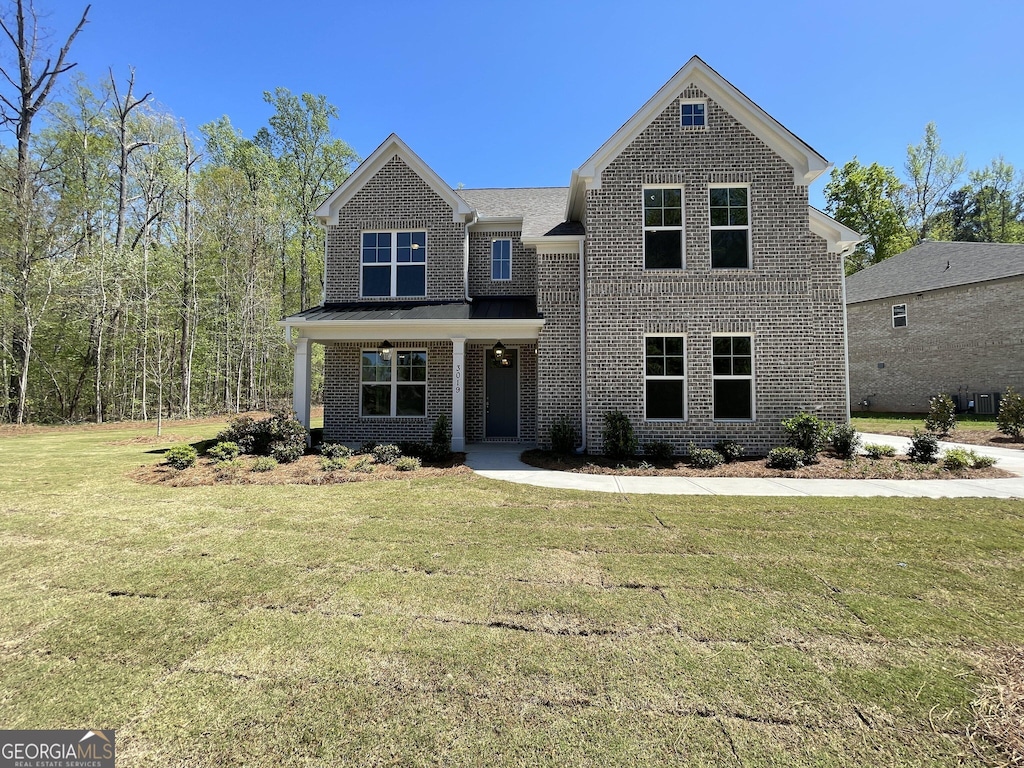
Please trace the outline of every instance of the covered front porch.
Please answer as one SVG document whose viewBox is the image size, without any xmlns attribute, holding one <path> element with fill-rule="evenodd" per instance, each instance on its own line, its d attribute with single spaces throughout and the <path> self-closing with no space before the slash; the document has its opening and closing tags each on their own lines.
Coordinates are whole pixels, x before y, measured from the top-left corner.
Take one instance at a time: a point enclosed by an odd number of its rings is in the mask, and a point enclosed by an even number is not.
<svg viewBox="0 0 1024 768">
<path fill-rule="evenodd" d="M 294 409 L 300 422 L 308 429 L 311 397 L 311 345 L 324 344 L 324 440 L 343 443 L 429 441 L 438 418 L 445 415 L 450 426 L 453 451 L 463 451 L 468 441 L 534 442 L 537 438 L 537 339 L 544 322 L 531 299 L 505 299 L 467 303 L 315 308 L 283 320 L 294 350 Z"/>
</svg>

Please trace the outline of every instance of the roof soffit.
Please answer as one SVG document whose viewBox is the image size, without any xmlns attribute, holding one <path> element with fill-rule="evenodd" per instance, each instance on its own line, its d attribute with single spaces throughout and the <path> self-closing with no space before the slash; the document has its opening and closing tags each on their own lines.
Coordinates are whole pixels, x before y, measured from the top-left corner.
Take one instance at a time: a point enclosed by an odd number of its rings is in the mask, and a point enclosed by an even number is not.
<svg viewBox="0 0 1024 768">
<path fill-rule="evenodd" d="M 471 218 L 475 211 L 458 195 L 394 132 L 368 157 L 355 170 L 315 211 L 315 215 L 323 224 L 330 225 L 337 224 L 339 210 L 371 179 L 393 158 L 397 156 L 452 208 L 454 222 L 463 222 Z"/>
</svg>

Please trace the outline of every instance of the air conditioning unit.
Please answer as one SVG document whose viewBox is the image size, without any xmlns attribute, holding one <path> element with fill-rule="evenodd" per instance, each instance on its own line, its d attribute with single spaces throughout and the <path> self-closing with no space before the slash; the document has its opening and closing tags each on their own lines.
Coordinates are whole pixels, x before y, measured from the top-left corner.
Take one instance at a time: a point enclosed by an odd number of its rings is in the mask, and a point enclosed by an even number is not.
<svg viewBox="0 0 1024 768">
<path fill-rule="evenodd" d="M 975 413 L 982 414 L 992 415 L 998 412 L 1000 397 L 1000 393 L 997 392 L 993 393 L 976 393 L 974 398 L 975 402 Z"/>
</svg>

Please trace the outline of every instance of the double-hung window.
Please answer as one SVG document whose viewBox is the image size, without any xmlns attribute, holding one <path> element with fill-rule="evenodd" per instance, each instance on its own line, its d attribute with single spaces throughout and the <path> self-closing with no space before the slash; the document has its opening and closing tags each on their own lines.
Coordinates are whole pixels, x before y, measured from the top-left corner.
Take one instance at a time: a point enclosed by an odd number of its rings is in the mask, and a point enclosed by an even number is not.
<svg viewBox="0 0 1024 768">
<path fill-rule="evenodd" d="M 753 361 L 752 338 L 748 336 L 723 336 L 713 336 L 713 417 L 717 420 L 753 420 Z"/>
<path fill-rule="evenodd" d="M 511 254 L 512 250 L 512 244 L 510 239 L 494 239 L 491 244 L 491 279 L 494 281 L 506 281 L 511 280 L 512 258 Z"/>
<path fill-rule="evenodd" d="M 426 231 L 388 231 L 384 232 L 364 232 L 362 236 L 361 261 L 361 296 L 366 297 L 424 297 L 426 293 Z"/>
<path fill-rule="evenodd" d="M 684 420 L 686 416 L 686 391 L 685 338 L 681 336 L 647 336 L 645 340 L 645 418 L 649 420 Z"/>
<path fill-rule="evenodd" d="M 395 349 L 386 361 L 378 350 L 363 350 L 361 358 L 361 415 L 381 417 L 424 417 L 426 411 L 427 352 L 420 350 L 403 350 Z"/>
<path fill-rule="evenodd" d="M 907 305 L 905 304 L 892 305 L 892 324 L 893 328 L 903 327 L 907 327 Z"/>
<path fill-rule="evenodd" d="M 644 269 L 680 269 L 684 267 L 683 244 L 683 200 L 681 187 L 648 187 L 643 190 L 644 208 Z"/>
<path fill-rule="evenodd" d="M 744 186 L 712 186 L 709 190 L 711 243 L 711 268 L 749 268 L 751 259 L 749 200 L 749 189 Z"/>
</svg>

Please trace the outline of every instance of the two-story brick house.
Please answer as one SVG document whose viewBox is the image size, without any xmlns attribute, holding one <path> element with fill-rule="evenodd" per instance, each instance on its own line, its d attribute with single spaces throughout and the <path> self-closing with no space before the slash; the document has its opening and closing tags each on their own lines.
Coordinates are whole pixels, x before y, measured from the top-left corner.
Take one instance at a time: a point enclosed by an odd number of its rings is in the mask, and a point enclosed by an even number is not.
<svg viewBox="0 0 1024 768">
<path fill-rule="evenodd" d="M 325 440 L 427 440 L 438 415 L 449 416 L 456 451 L 472 441 L 501 440 L 547 443 L 551 424 L 564 415 L 574 422 L 581 446 L 600 453 L 603 416 L 617 409 L 628 414 L 641 441 L 666 440 L 683 453 L 690 442 L 703 446 L 728 436 L 761 453 L 781 442 L 780 421 L 804 409 L 838 421 L 848 416 L 842 257 L 859 236 L 808 205 L 807 186 L 828 168 L 828 162 L 695 56 L 572 175 L 569 188 L 452 190 L 400 139 L 392 134 L 316 212 L 327 229 L 324 304 L 284 319 L 295 347 L 295 410 L 308 426 L 310 343 L 325 344 Z"/>
</svg>

